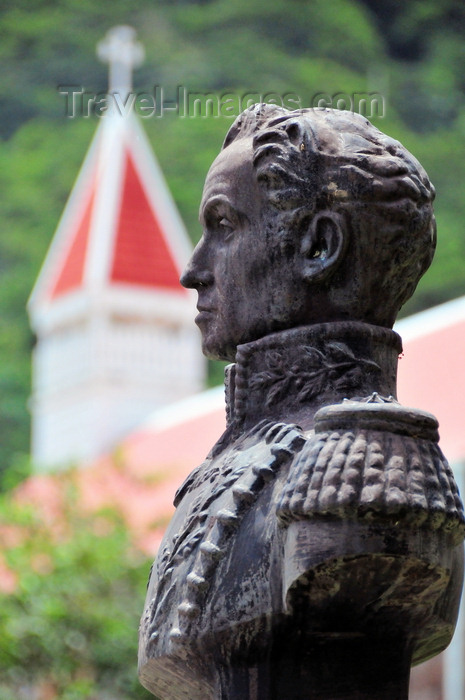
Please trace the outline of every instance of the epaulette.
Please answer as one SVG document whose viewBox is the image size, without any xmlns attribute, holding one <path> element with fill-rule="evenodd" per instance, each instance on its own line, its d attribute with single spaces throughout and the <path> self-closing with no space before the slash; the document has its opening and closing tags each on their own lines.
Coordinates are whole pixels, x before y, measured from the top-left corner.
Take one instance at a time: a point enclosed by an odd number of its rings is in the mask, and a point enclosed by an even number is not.
<svg viewBox="0 0 465 700">
<path fill-rule="evenodd" d="M 438 444 L 438 422 L 431 414 L 418 410 L 404 407 L 391 398 L 383 399 L 376 394 L 366 400 L 345 400 L 341 403 L 324 407 L 315 414 L 314 432 L 293 462 L 277 508 L 277 515 L 282 524 L 304 519 L 323 518 L 389 522 L 397 526 L 441 530 L 450 534 L 454 543 L 461 543 L 465 532 L 465 518 L 457 487 L 451 469 Z"/>
</svg>

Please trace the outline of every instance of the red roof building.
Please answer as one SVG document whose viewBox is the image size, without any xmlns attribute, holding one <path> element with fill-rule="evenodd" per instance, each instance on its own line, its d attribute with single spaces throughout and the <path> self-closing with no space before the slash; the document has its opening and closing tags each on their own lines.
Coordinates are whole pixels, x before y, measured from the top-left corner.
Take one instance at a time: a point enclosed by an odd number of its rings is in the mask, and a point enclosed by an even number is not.
<svg viewBox="0 0 465 700">
<path fill-rule="evenodd" d="M 199 391 L 204 383 L 204 361 L 200 351 L 197 329 L 192 324 L 196 295 L 180 286 L 179 277 L 190 255 L 191 244 L 148 141 L 132 110 L 122 114 L 114 105 L 102 118 L 51 244 L 29 302 L 31 324 L 38 337 L 33 361 L 32 424 L 32 456 L 39 468 L 89 460 L 109 451 L 153 410 Z M 131 91 L 131 70 L 141 53 L 130 27 L 117 27 L 100 46 L 100 55 L 110 62 L 110 94 L 117 92 L 123 103 Z"/>
</svg>

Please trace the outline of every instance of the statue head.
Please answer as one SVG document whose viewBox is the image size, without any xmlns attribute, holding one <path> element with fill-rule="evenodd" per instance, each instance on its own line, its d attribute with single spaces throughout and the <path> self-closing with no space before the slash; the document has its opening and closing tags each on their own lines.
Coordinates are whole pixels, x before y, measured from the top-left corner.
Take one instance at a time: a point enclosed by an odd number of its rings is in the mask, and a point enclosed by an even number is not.
<svg viewBox="0 0 465 700">
<path fill-rule="evenodd" d="M 382 133 L 359 114 L 327 109 L 289 110 L 261 103 L 243 112 L 230 127 L 221 151 L 211 167 L 206 180 L 200 210 L 203 234 L 181 279 L 183 285 L 199 291 L 197 323 L 202 332 L 204 353 L 213 358 L 234 360 L 237 346 L 273 332 L 307 324 L 343 320 L 357 320 L 391 328 L 402 305 L 408 300 L 432 259 L 437 239 L 432 204 L 435 191 L 420 163 L 397 141 Z"/>
</svg>

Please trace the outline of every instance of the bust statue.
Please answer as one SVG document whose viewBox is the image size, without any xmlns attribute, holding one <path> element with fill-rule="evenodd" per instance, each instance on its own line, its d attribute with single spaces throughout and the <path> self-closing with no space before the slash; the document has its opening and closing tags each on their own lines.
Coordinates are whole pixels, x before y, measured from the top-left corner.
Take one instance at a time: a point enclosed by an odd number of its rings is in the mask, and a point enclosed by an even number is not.
<svg viewBox="0 0 465 700">
<path fill-rule="evenodd" d="M 434 189 L 420 163 L 398 142 L 385 135 L 358 114 L 328 109 L 289 110 L 261 103 L 243 112 L 233 123 L 207 177 L 199 213 L 204 232 L 180 281 L 198 292 L 198 323 L 206 356 L 231 361 L 226 370 L 227 429 L 207 457 L 177 491 L 176 510 L 152 569 L 140 632 L 139 670 L 142 683 L 162 700 L 369 700 L 401 700 L 408 697 L 409 667 L 441 651 L 452 638 L 462 588 L 464 516 L 453 475 L 438 446 L 438 424 L 432 415 L 399 405 L 396 398 L 396 370 L 402 341 L 392 328 L 398 312 L 430 264 L 435 250 Z"/>
</svg>

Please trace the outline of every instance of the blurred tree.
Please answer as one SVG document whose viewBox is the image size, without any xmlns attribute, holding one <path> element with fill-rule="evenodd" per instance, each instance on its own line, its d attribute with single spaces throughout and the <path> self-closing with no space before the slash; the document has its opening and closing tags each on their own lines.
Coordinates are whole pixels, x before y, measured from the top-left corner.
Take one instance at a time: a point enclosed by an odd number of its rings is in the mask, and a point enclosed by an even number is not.
<svg viewBox="0 0 465 700">
<path fill-rule="evenodd" d="M 84 516 L 73 501 L 72 474 L 57 481 L 63 499 L 64 509 L 51 525 L 24 507 L 3 498 L 1 506 L 0 535 L 3 539 L 0 586 L 5 585 L 7 573 L 13 582 L 12 591 L 0 593 L 0 697 L 4 700 L 147 700 L 154 697 L 141 687 L 137 678 L 137 630 L 149 566 L 148 559 L 130 545 L 128 534 L 115 513 L 108 512 Z"/>
</svg>

